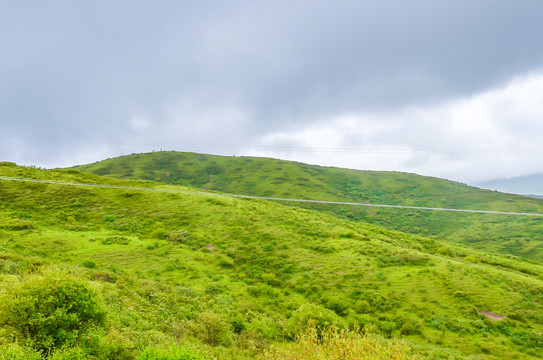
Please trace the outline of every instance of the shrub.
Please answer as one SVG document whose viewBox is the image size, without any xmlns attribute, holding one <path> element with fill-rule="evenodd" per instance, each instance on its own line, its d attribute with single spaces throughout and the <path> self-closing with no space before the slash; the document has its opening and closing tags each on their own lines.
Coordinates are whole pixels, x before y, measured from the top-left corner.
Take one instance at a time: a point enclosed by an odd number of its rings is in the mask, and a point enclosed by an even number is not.
<svg viewBox="0 0 543 360">
<path fill-rule="evenodd" d="M 57 270 L 50 270 L 42 275 L 33 275 L 29 276 L 0 300 L 0 326 L 9 329 L 24 344 L 49 354 L 54 349 L 67 345 L 75 345 L 79 335 L 93 324 L 102 325 L 104 321 L 104 313 L 96 298 L 95 293 L 86 286 L 84 282 L 63 271 Z"/>
<path fill-rule="evenodd" d="M 192 238 L 191 234 L 187 231 L 183 229 L 179 229 L 181 230 L 170 231 L 167 235 L 167 237 L 170 242 L 177 243 L 187 244 L 187 243 L 191 242 Z"/>
<path fill-rule="evenodd" d="M 405 319 L 403 322 L 399 331 L 401 335 L 418 335 L 422 334 L 423 327 L 421 323 L 415 319 Z"/>
<path fill-rule="evenodd" d="M 230 335 L 229 326 L 223 317 L 217 314 L 209 312 L 204 312 L 199 315 L 193 324 L 192 328 L 194 335 L 204 342 L 212 346 L 227 345 L 230 341 Z"/>
<path fill-rule="evenodd" d="M 455 291 L 454 294 L 455 297 L 458 298 L 469 300 L 470 300 L 470 299 L 469 295 L 459 290 L 457 291 Z"/>
<path fill-rule="evenodd" d="M 528 348 L 539 347 L 543 347 L 543 334 L 534 332 L 529 330 L 520 330 L 522 331 L 517 331 L 513 333 L 511 339 L 515 344 Z"/>
<path fill-rule="evenodd" d="M 358 314 L 365 314 L 371 311 L 371 307 L 367 300 L 358 300 L 355 304 L 353 308 Z"/>
<path fill-rule="evenodd" d="M 39 353 L 35 350 L 30 348 L 21 347 L 20 345 L 16 344 L 9 344 L 5 345 L 0 345 L 0 360 L 43 360 Z"/>
<path fill-rule="evenodd" d="M 219 262 L 219 266 L 223 268 L 233 268 L 234 266 L 234 262 L 232 260 L 228 259 L 221 259 Z"/>
<path fill-rule="evenodd" d="M 344 321 L 334 312 L 320 305 L 308 304 L 304 304 L 294 313 L 289 321 L 290 322 L 291 336 L 307 328 L 308 324 L 312 324 L 318 331 L 323 331 L 333 326 L 340 328 L 344 326 Z"/>
<path fill-rule="evenodd" d="M 56 351 L 51 355 L 53 356 L 48 357 L 48 360 L 78 360 L 87 358 L 86 354 L 85 353 L 81 348 L 77 347 L 65 347 L 67 348 L 62 348 Z"/>
<path fill-rule="evenodd" d="M 318 241 L 314 241 L 309 243 L 308 246 L 309 249 L 319 252 L 319 253 L 328 254 L 332 253 L 336 251 L 336 248 L 327 241 L 319 240 Z"/>
<path fill-rule="evenodd" d="M 2 225 L 0 227 L 9 230 L 18 231 L 34 229 L 35 225 L 33 222 L 26 220 L 11 220 L 13 221 L 9 221 Z"/>
<path fill-rule="evenodd" d="M 15 261 L 8 259 L 1 259 L 0 257 L 0 273 L 11 274 L 16 274 L 22 271 L 23 269 L 20 262 Z"/>
<path fill-rule="evenodd" d="M 242 318 L 235 318 L 234 319 L 230 321 L 230 324 L 232 329 L 236 334 L 240 334 L 241 332 L 246 330 L 246 325 Z"/>
<path fill-rule="evenodd" d="M 145 349 L 145 350 L 136 360 L 199 360 L 204 358 L 199 356 L 193 349 L 187 346 L 179 347 L 175 346 L 167 349 L 153 348 L 155 347 Z"/>
<path fill-rule="evenodd" d="M 456 254 L 454 250 L 450 247 L 445 245 L 441 246 L 435 251 L 440 255 L 444 255 L 445 256 L 452 257 L 456 256 Z"/>
<path fill-rule="evenodd" d="M 325 305 L 327 308 L 333 311 L 337 314 L 341 316 L 345 316 L 347 313 L 349 309 L 350 305 L 345 301 L 337 297 L 332 297 L 327 300 L 327 301 Z"/>
<path fill-rule="evenodd" d="M 107 222 L 115 222 L 116 220 L 115 216 L 111 215 L 104 215 L 103 218 L 104 221 Z"/>
<path fill-rule="evenodd" d="M 94 261 L 90 260 L 86 260 L 81 263 L 81 266 L 91 269 L 94 269 L 96 267 L 96 263 Z"/>
<path fill-rule="evenodd" d="M 89 330 L 87 334 L 81 338 L 80 345 L 82 347 L 88 352 L 88 356 L 82 359 L 103 360 L 134 360 L 137 351 L 133 342 L 134 333 L 130 329 L 126 328 L 122 332 L 115 328 L 111 328 L 105 335 L 103 329 L 95 329 Z"/>
<path fill-rule="evenodd" d="M 399 301 L 395 298 L 389 298 L 377 292 L 373 291 L 369 291 L 367 292 L 362 292 L 354 296 L 359 300 L 362 300 L 368 303 L 370 305 L 366 307 L 364 303 L 360 303 L 361 307 L 363 307 L 363 313 L 367 313 L 377 311 L 385 311 L 389 310 L 398 306 Z"/>
<path fill-rule="evenodd" d="M 397 326 L 395 322 L 384 320 L 380 321 L 379 321 L 377 325 L 381 333 L 387 336 L 390 336 Z"/>
<path fill-rule="evenodd" d="M 169 235 L 167 231 L 165 229 L 163 223 L 159 222 L 158 222 L 153 226 L 153 230 L 151 236 L 157 239 L 159 239 L 163 240 L 168 239 Z"/>
<path fill-rule="evenodd" d="M 130 239 L 122 236 L 114 236 L 103 239 L 101 242 L 104 245 L 110 245 L 114 244 L 123 245 L 127 245 L 130 243 Z"/>
</svg>

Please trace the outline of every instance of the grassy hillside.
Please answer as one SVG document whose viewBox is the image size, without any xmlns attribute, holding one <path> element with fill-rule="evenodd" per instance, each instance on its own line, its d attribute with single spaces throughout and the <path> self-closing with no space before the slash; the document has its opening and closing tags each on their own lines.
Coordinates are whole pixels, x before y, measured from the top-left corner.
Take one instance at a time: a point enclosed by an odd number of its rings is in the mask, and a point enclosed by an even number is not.
<svg viewBox="0 0 543 360">
<path fill-rule="evenodd" d="M 396 172 L 361 171 L 314 166 L 305 164 L 264 158 L 226 157 L 189 153 L 167 152 L 156 152 L 114 158 L 92 164 L 79 166 L 75 169 L 109 177 L 129 179 L 144 179 L 225 192 L 252 195 L 384 204 L 539 213 L 543 213 L 543 200 L 485 190 L 446 180 Z M 303 206 L 336 215 L 346 219 L 368 222 L 396 230 L 464 244 L 493 253 L 512 254 L 543 262 L 543 218 L 407 210 L 321 205 L 305 205 L 297 203 L 289 205 Z"/>
<path fill-rule="evenodd" d="M 334 358 L 331 352 L 348 349 L 348 354 L 366 354 L 373 359 L 538 359 L 543 349 L 543 318 L 539 310 L 543 287 L 543 266 L 515 258 L 486 254 L 469 248 L 394 231 L 321 213 L 264 201 L 181 193 L 189 188 L 139 181 L 114 180 L 77 172 L 32 169 L 5 163 L 0 165 L 0 176 L 92 183 L 103 187 L 88 187 L 0 180 L 0 354 L 18 354 L 20 359 L 38 358 L 32 347 L 51 353 L 50 359 L 96 358 L 103 359 L 196 359 L 309 358 Z M 85 309 L 102 315 L 76 333 L 54 331 L 70 322 L 69 308 L 66 320 L 49 327 L 47 316 L 34 317 L 39 306 L 30 311 L 30 304 L 48 303 L 59 296 L 39 297 L 57 290 Z M 482 311 L 505 317 L 500 320 L 489 319 Z M 13 318 L 30 319 L 26 328 Z M 51 330 L 57 337 L 36 336 Z M 332 328 L 353 330 L 338 334 Z M 111 184 L 136 188 L 108 188 Z M 65 313 L 54 312 L 53 320 Z M 403 342 L 387 339 L 403 337 Z"/>
</svg>

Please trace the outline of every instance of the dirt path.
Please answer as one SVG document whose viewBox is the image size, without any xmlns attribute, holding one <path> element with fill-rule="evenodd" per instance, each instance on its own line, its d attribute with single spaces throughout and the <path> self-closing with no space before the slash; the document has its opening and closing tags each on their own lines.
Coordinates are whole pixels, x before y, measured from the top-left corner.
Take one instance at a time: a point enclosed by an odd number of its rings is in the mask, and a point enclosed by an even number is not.
<svg viewBox="0 0 543 360">
<path fill-rule="evenodd" d="M 500 320 L 504 319 L 504 316 L 499 315 L 489 311 L 486 311 L 477 309 L 477 312 L 487 317 L 488 318 L 495 320 Z"/>
</svg>

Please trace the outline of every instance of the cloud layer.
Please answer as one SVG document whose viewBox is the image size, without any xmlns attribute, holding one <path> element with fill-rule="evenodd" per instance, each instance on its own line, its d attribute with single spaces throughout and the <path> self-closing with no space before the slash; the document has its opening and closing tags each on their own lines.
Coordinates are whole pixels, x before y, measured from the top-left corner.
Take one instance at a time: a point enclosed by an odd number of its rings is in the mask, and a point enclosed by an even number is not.
<svg viewBox="0 0 543 360">
<path fill-rule="evenodd" d="M 319 120 L 291 132 L 277 132 L 266 135 L 260 141 L 279 156 L 310 162 L 363 169 L 388 170 L 392 169 L 456 179 L 462 174 L 462 180 L 471 182 L 491 178 L 509 177 L 511 172 L 522 175 L 543 171 L 543 164 L 539 160 L 543 155 L 543 145 L 540 138 L 543 130 L 543 73 L 535 73 L 522 77 L 516 78 L 505 86 L 469 97 L 453 99 L 432 106 L 411 106 L 387 112 L 353 112 Z"/>
<path fill-rule="evenodd" d="M 406 170 L 459 179 L 477 179 L 508 171 L 512 176 L 539 170 L 534 152 L 515 157 L 508 169 L 511 150 L 527 149 L 537 145 L 532 139 L 540 128 L 537 118 L 542 110 L 534 99 L 541 95 L 539 85 L 543 62 L 541 2 L 533 0 L 492 2 L 488 0 L 444 2 L 418 0 L 399 4 L 394 1 L 276 1 L 272 2 L 230 1 L 117 1 L 106 4 L 93 1 L 20 1 L 4 4 L 0 17 L 0 158 L 40 166 L 64 166 L 126 153 L 164 148 L 227 154 L 246 153 L 283 156 L 317 163 L 351 167 Z M 336 149 L 394 149 L 393 153 L 345 152 L 275 151 L 282 143 L 289 147 L 332 147 Z M 479 153 L 458 154 L 458 150 L 503 150 L 503 157 Z M 453 153 L 429 153 L 435 150 L 457 150 Z M 499 160 L 504 164 L 500 171 L 494 169 Z"/>
</svg>

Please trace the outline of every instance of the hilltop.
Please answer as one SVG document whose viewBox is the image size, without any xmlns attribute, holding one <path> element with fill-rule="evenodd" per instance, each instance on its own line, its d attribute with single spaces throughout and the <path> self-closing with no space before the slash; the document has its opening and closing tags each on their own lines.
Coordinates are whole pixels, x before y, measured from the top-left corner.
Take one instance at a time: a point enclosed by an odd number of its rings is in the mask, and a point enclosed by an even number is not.
<svg viewBox="0 0 543 360">
<path fill-rule="evenodd" d="M 229 193 L 263 196 L 430 207 L 472 209 L 516 212 L 543 213 L 543 200 L 486 190 L 452 181 L 400 172 L 362 171 L 309 165 L 301 163 L 266 158 L 232 157 L 176 152 L 155 152 L 118 157 L 72 168 L 112 178 L 153 180 L 169 184 L 182 185 Z M 428 211 L 368 208 L 347 206 L 311 205 L 295 203 L 289 205 L 306 207 L 346 219 L 371 223 L 391 229 L 462 244 L 489 252 L 516 255 L 543 262 L 543 218 L 505 216 L 501 215 L 432 212 Z"/>
<path fill-rule="evenodd" d="M 354 328 L 367 333 L 385 349 L 396 349 L 388 338 L 405 337 L 399 351 L 405 359 L 537 359 L 543 346 L 543 321 L 537 309 L 543 290 L 543 266 L 518 259 L 489 254 L 458 245 L 390 230 L 375 225 L 344 219 L 325 213 L 259 200 L 239 199 L 194 193 L 195 188 L 167 185 L 154 182 L 111 179 L 75 171 L 39 170 L 3 163 L 0 167 L 0 176 L 21 179 L 45 179 L 53 183 L 23 182 L 3 178 L 0 184 L 0 303 L 12 304 L 10 287 L 20 293 L 44 283 L 40 279 L 68 277 L 92 290 L 104 313 L 105 321 L 86 330 L 84 339 L 74 351 L 99 358 L 132 359 L 157 359 L 148 354 L 181 352 L 193 355 L 166 358 L 268 358 L 279 349 L 292 355 L 297 351 L 292 342 L 303 330 L 308 318 L 314 319 L 321 330 L 331 325 Z M 16 330 L 0 333 L 0 345 L 16 341 L 25 345 L 25 337 Z M 8 310 L 0 305 L 0 322 L 9 323 Z M 93 184 L 99 187 L 66 185 L 65 182 Z"/>
</svg>

